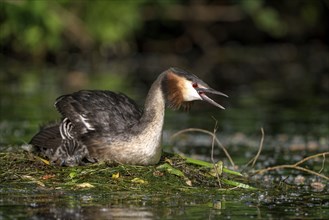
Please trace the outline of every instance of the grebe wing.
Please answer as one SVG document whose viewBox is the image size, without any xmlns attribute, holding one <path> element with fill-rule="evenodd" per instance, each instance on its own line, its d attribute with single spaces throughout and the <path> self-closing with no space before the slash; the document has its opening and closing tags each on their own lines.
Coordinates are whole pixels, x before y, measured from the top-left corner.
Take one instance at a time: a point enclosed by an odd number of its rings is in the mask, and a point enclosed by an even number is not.
<svg viewBox="0 0 329 220">
<path fill-rule="evenodd" d="M 39 132 L 31 139 L 30 144 L 31 144 L 37 147 L 42 151 L 46 149 L 56 149 L 60 144 L 62 140 L 59 129 L 59 124 L 57 123 L 53 123 L 55 124 L 51 124 L 44 126 L 41 127 Z"/>
<path fill-rule="evenodd" d="M 91 90 L 84 90 L 67 95 L 64 95 L 58 98 L 55 103 L 57 110 L 61 113 L 64 118 L 68 118 L 74 126 L 74 132 L 80 135 L 90 131 L 116 133 L 121 132 L 137 123 L 141 117 L 142 112 L 134 101 L 125 95 L 120 93 L 116 93 L 111 91 Z"/>
</svg>

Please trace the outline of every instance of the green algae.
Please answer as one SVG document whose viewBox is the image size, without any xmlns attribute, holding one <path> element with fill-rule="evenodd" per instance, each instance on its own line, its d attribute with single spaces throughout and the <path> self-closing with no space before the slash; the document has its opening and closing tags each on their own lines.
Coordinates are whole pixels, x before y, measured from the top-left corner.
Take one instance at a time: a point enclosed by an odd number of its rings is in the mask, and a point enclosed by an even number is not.
<svg viewBox="0 0 329 220">
<path fill-rule="evenodd" d="M 205 189 L 210 190 L 222 188 L 229 188 L 233 186 L 241 186 L 246 189 L 253 189 L 253 187 L 248 187 L 248 182 L 237 171 L 232 172 L 226 168 L 220 172 L 220 180 L 222 184 L 219 184 L 211 164 L 205 162 L 205 164 L 192 164 L 191 160 L 187 160 L 177 155 L 165 153 L 158 165 L 150 166 L 116 165 L 104 163 L 92 164 L 84 166 L 74 167 L 63 167 L 47 165 L 43 160 L 31 154 L 24 152 L 2 152 L 0 155 L 0 165 L 3 171 L 0 175 L 2 185 L 7 184 L 15 185 L 20 187 L 26 185 L 34 185 L 41 190 L 64 190 L 113 191 L 136 191 L 152 193 L 153 192 L 186 192 Z M 238 174 L 239 180 L 234 177 Z"/>
<path fill-rule="evenodd" d="M 205 219 L 208 215 L 213 218 L 224 217 L 245 216 L 262 217 L 271 216 L 278 217 L 282 215 L 289 216 L 306 215 L 318 218 L 329 215 L 327 191 L 310 193 L 306 188 L 290 185 L 283 182 L 279 184 L 273 183 L 272 188 L 264 187 L 262 181 L 252 181 L 241 175 L 236 175 L 226 172 L 221 162 L 216 163 L 218 169 L 213 169 L 214 164 L 186 159 L 176 155 L 164 153 L 159 165 L 149 166 L 115 165 L 104 163 L 93 164 L 77 167 L 61 167 L 48 165 L 33 155 L 21 151 L 19 152 L 0 152 L 0 194 L 2 199 L 0 203 L 0 216 L 11 218 L 44 218 L 79 219 L 83 218 L 98 219 L 108 219 L 114 215 L 127 218 L 133 216 L 141 216 L 168 218 L 193 218 L 197 216 Z M 212 173 L 217 170 L 220 178 L 220 185 L 217 176 Z"/>
</svg>

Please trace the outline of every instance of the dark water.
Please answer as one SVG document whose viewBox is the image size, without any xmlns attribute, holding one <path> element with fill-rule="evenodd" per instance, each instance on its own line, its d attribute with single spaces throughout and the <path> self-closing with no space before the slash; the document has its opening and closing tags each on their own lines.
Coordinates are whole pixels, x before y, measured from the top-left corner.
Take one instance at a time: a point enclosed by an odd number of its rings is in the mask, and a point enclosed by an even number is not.
<svg viewBox="0 0 329 220">
<path fill-rule="evenodd" d="M 276 198 L 268 198 L 266 193 L 254 193 L 254 194 L 239 192 L 240 195 L 233 196 L 220 192 L 216 195 L 195 195 L 191 196 L 177 195 L 133 195 L 128 192 L 120 192 L 110 195 L 106 193 L 99 195 L 84 193 L 71 193 L 70 195 L 41 193 L 27 194 L 23 198 L 24 192 L 12 192 L 10 198 L 7 195 L 1 202 L 1 207 L 0 211 L 2 219 L 15 219 L 19 218 L 38 219 L 125 219 L 129 218 L 138 219 L 155 219 L 164 218 L 175 219 L 179 218 L 192 219 L 229 219 L 233 218 L 284 219 L 290 218 L 295 219 L 326 219 L 329 214 L 329 201 L 324 202 L 317 198 L 320 195 L 316 193 L 302 194 L 294 192 L 288 195 L 283 195 Z"/>
<path fill-rule="evenodd" d="M 296 186 L 296 178 L 300 175 L 306 179 L 303 185 L 282 193 L 273 189 L 257 192 L 247 192 L 237 189 L 235 194 L 222 191 L 190 195 L 165 193 L 153 194 L 122 192 L 102 192 L 90 194 L 83 191 L 61 192 L 60 190 L 47 192 L 28 184 L 19 187 L 2 183 L 0 191 L 0 219 L 124 219 L 128 218 L 139 219 L 159 219 L 163 218 L 206 219 L 256 218 L 261 219 L 326 219 L 329 215 L 329 182 L 320 178 L 294 171 L 282 171 L 255 178 L 268 186 L 282 182 Z M 255 97 L 249 97 L 242 93 L 232 92 L 229 100 L 221 99 L 217 100 L 227 107 L 226 111 L 216 110 L 204 104 L 196 103 L 192 111 L 188 113 L 167 111 L 165 128 L 164 141 L 167 150 L 179 152 L 205 160 L 210 160 L 211 140 L 208 136 L 194 133 L 183 135 L 170 142 L 170 136 L 177 130 L 192 127 L 202 128 L 212 131 L 215 125 L 215 119 L 218 120 L 218 137 L 229 150 L 235 162 L 241 168 L 256 154 L 261 136 L 260 131 L 261 126 L 265 129 L 264 149 L 255 168 L 262 168 L 284 163 L 292 164 L 307 156 L 322 152 L 329 151 L 329 118 L 327 110 L 315 107 L 311 108 L 294 107 L 265 102 Z M 104 89 L 109 88 L 126 92 L 142 102 L 143 95 L 136 95 L 138 91 L 142 91 L 146 89 L 134 90 L 124 76 L 105 74 L 86 79 L 82 74 L 80 85 L 66 85 L 58 69 L 27 69 L 21 74 L 15 74 L 17 70 L 12 70 L 12 74 L 1 74 L 0 143 L 1 149 L 15 150 L 28 141 L 42 123 L 56 119 L 60 116 L 53 107 L 53 101 L 60 95 L 82 87 Z M 307 164 L 308 168 L 320 170 L 322 158 Z M 216 159 L 224 160 L 224 164 L 230 165 L 228 161 L 220 150 L 216 147 L 215 152 Z M 328 162 L 325 162 L 322 174 L 329 176 Z M 324 184 L 320 192 L 316 187 L 312 187 L 313 182 Z"/>
<path fill-rule="evenodd" d="M 329 212 L 329 197 L 323 198 L 323 194 L 315 192 L 308 193 L 292 192 L 286 195 L 269 196 L 267 192 L 245 193 L 242 191 L 236 191 L 236 195 L 229 193 L 219 191 L 215 194 L 174 195 L 169 193 L 156 195 L 138 194 L 132 194 L 128 192 L 108 192 L 96 193 L 72 192 L 69 194 L 38 192 L 31 194 L 23 191 L 15 192 L 2 188 L 2 195 L 0 211 L 1 219 L 131 219 L 211 219 L 245 219 L 327 219 Z"/>
</svg>

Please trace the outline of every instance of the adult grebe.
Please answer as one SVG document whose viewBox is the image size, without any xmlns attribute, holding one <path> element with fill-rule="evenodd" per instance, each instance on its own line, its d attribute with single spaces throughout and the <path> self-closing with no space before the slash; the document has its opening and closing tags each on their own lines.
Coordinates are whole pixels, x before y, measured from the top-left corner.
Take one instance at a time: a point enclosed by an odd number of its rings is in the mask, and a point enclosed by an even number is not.
<svg viewBox="0 0 329 220">
<path fill-rule="evenodd" d="M 110 91 L 88 90 L 84 90 L 67 95 L 63 95 L 56 100 L 55 106 L 63 117 L 60 123 L 48 125 L 43 128 L 34 136 L 30 142 L 41 154 L 49 159 L 54 164 L 65 166 L 70 166 L 81 165 L 88 162 L 106 161 L 125 164 L 148 165 L 159 163 L 162 149 L 161 144 L 161 140 L 164 118 L 165 106 L 175 109 L 182 107 L 188 110 L 193 100 L 202 100 L 210 103 L 222 109 L 223 107 L 204 94 L 209 93 L 220 95 L 227 97 L 228 96 L 211 88 L 196 76 L 183 70 L 176 68 L 170 68 L 159 75 L 151 87 L 148 93 L 143 110 L 139 109 L 135 102 L 125 95 L 120 93 L 115 93 Z"/>
</svg>

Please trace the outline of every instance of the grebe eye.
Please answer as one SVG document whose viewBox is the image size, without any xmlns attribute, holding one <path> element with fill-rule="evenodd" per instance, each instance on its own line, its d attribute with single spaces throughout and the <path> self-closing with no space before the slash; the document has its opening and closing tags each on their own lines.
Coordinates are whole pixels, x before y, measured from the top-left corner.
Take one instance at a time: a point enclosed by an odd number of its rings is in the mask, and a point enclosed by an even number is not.
<svg viewBox="0 0 329 220">
<path fill-rule="evenodd" d="M 194 88 L 198 87 L 198 85 L 195 81 L 192 85 Z"/>
</svg>

